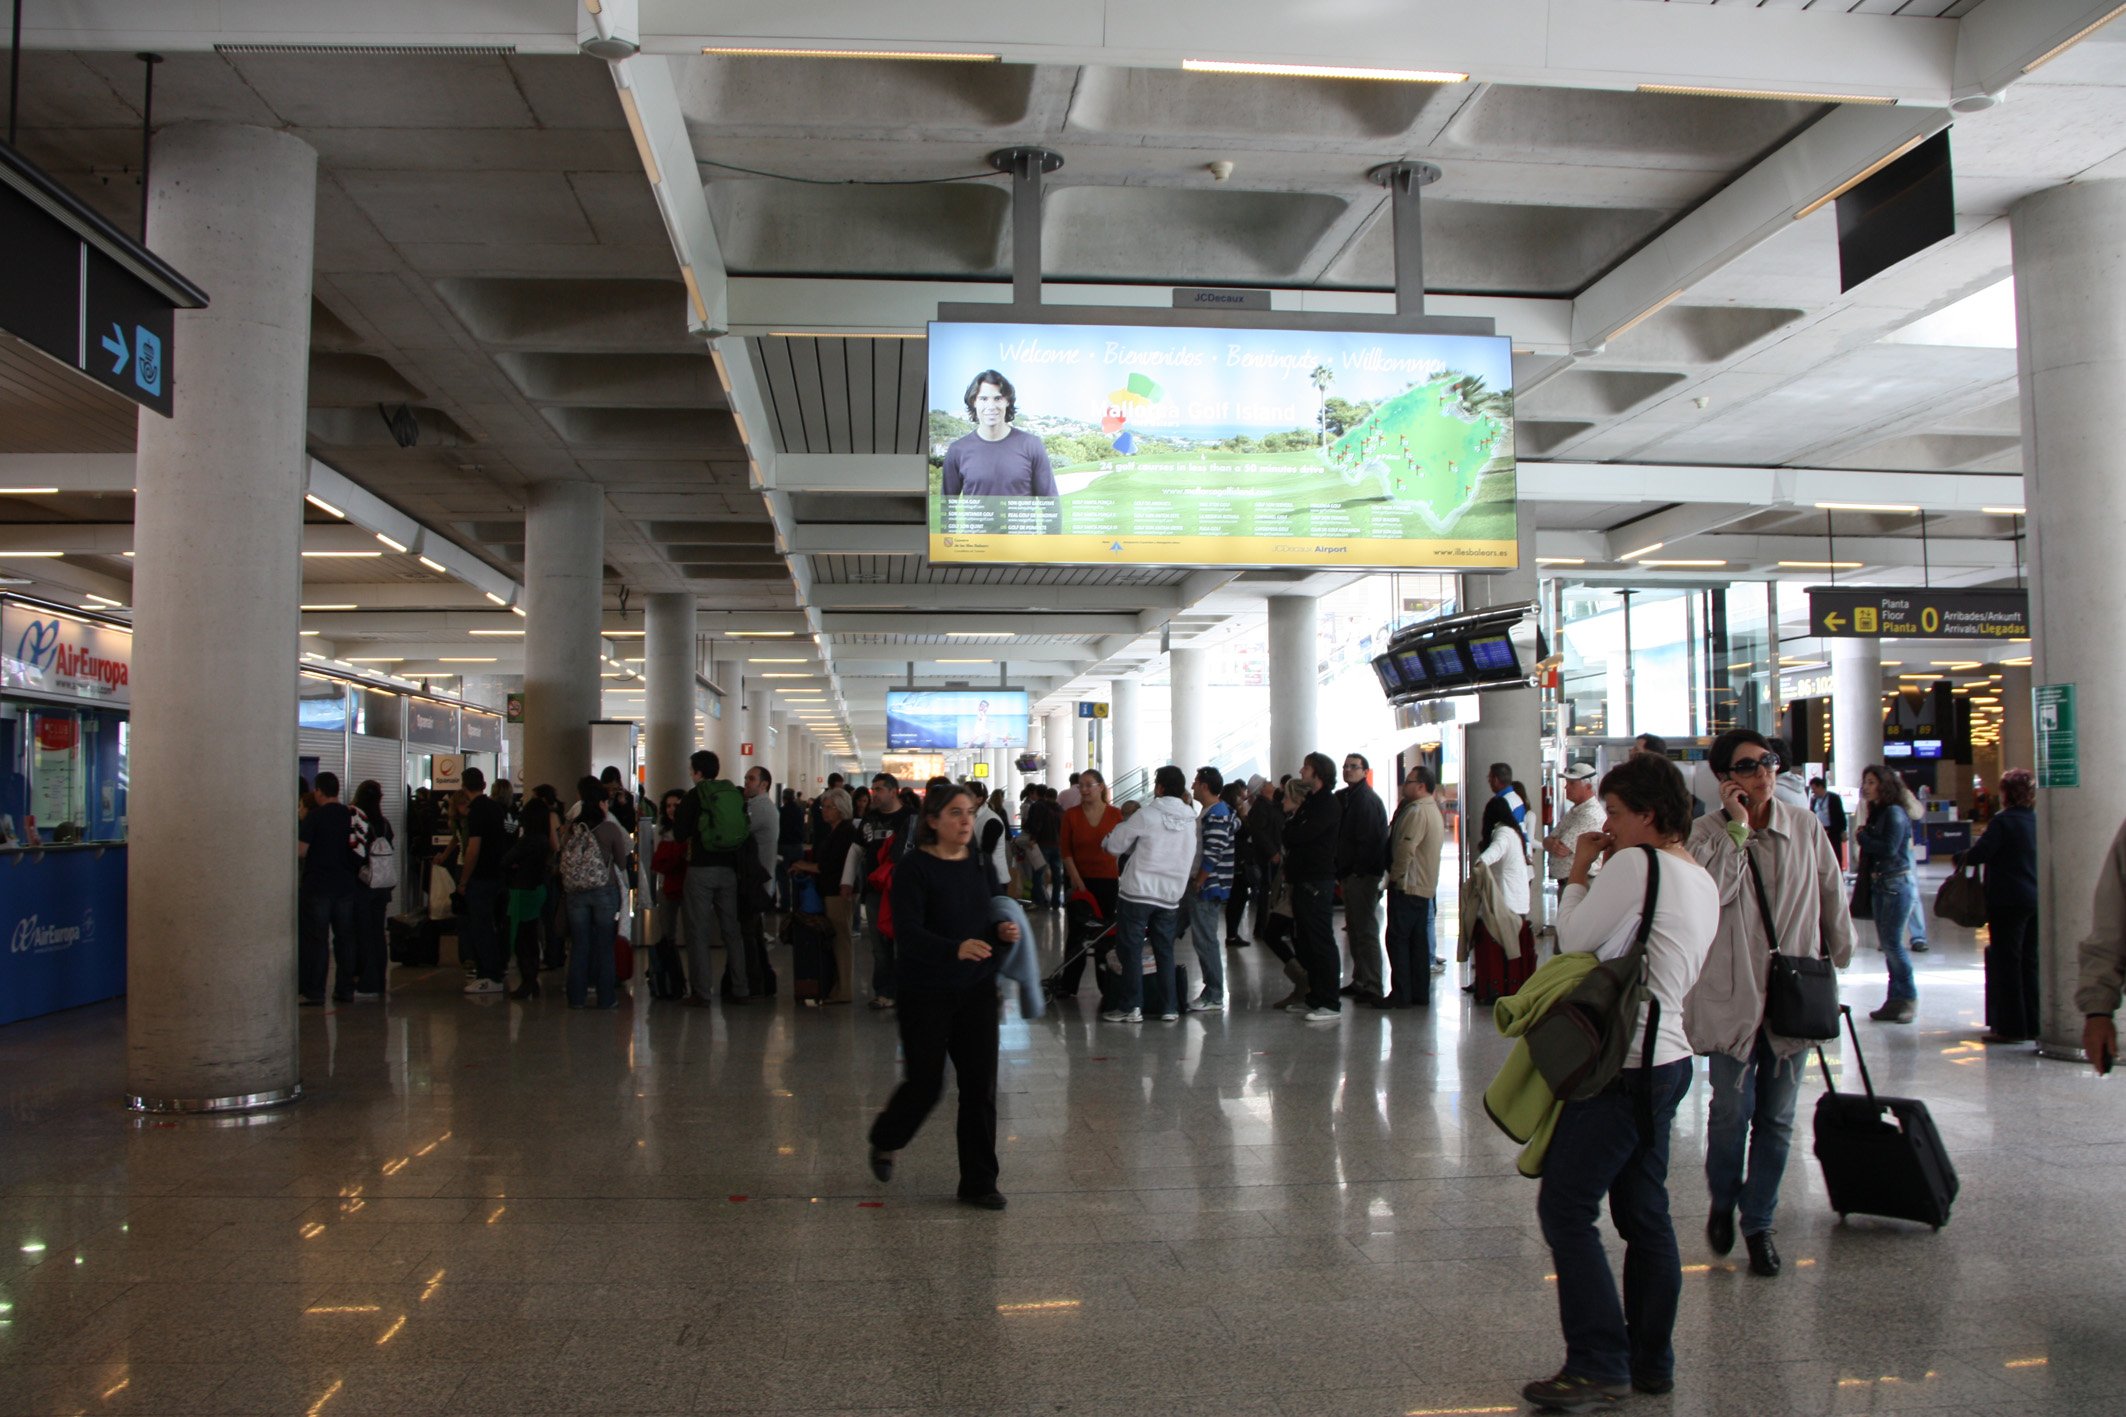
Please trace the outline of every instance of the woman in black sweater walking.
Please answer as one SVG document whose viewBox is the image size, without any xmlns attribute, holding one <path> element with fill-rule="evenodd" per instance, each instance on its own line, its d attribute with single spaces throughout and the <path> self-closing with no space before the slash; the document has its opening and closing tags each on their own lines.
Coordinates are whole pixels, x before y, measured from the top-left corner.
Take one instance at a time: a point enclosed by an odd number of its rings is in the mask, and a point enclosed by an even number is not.
<svg viewBox="0 0 2126 1417">
<path fill-rule="evenodd" d="M 1000 887 L 971 846 L 977 805 L 965 788 L 948 783 L 932 788 L 923 801 L 917 849 L 896 863 L 890 895 L 891 917 L 899 974 L 896 1010 L 905 1063 L 905 1077 L 869 1131 L 871 1169 L 881 1182 L 892 1178 L 897 1154 L 913 1137 L 942 1094 L 945 1062 L 949 1056 L 958 1079 L 959 1200 L 987 1209 L 1003 1210 L 1007 1200 L 997 1191 L 996 1100 L 999 1043 L 998 950 L 1017 941 L 1018 927 L 993 921 L 991 900 Z"/>
</svg>

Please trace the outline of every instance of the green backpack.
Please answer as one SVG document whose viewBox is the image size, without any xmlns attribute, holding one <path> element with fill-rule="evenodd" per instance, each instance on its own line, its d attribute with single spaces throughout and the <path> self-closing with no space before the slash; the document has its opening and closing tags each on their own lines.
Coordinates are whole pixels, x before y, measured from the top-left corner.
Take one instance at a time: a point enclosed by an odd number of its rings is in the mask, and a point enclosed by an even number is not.
<svg viewBox="0 0 2126 1417">
<path fill-rule="evenodd" d="M 727 780 L 715 779 L 701 782 L 697 789 L 700 807 L 697 831 L 699 842 L 705 851 L 722 854 L 736 851 L 750 840 L 750 830 L 743 793 Z"/>
</svg>

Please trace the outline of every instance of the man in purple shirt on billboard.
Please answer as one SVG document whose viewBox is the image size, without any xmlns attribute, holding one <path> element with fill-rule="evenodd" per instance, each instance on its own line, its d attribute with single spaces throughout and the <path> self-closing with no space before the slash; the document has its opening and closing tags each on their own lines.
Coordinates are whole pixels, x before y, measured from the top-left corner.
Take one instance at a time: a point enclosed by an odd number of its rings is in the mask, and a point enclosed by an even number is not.
<svg viewBox="0 0 2126 1417">
<path fill-rule="evenodd" d="M 964 401 L 976 428 L 951 444 L 943 455 L 943 496 L 1055 498 L 1059 496 L 1047 450 L 1039 437 L 1011 426 L 1017 410 L 1013 385 L 996 370 L 978 372 L 966 390 Z"/>
</svg>

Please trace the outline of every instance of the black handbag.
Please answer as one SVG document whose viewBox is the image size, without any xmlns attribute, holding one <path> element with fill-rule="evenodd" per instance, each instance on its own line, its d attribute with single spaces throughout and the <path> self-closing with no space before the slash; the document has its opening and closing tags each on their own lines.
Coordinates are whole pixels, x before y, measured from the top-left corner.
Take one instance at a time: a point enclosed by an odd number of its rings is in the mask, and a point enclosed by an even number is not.
<svg viewBox="0 0 2126 1417">
<path fill-rule="evenodd" d="M 1748 864 L 1771 951 L 1766 996 L 1764 1027 L 1774 1034 L 1794 1039 L 1823 1040 L 1838 1037 L 1840 1025 L 1839 991 L 1834 966 L 1820 940 L 1818 956 L 1789 956 L 1779 951 L 1778 937 L 1756 861 L 1745 846 L 1742 850 Z"/>
<path fill-rule="evenodd" d="M 1860 851 L 1858 864 L 1855 873 L 1855 882 L 1849 906 L 1850 917 L 1855 920 L 1872 920 L 1873 871 L 1870 859 L 1865 851 Z"/>
</svg>

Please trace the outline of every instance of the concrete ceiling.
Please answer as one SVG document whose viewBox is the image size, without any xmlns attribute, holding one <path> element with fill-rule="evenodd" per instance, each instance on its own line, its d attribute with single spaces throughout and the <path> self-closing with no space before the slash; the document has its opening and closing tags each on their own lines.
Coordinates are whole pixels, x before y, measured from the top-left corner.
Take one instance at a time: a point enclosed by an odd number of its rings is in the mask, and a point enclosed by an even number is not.
<svg viewBox="0 0 2126 1417">
<path fill-rule="evenodd" d="M 992 658 L 1059 697 L 1157 660 L 1159 643 L 1213 639 L 1270 593 L 1323 593 L 1345 577 L 1206 571 L 930 567 L 920 551 L 924 320 L 940 300 L 1000 300 L 1010 273 L 1010 193 L 983 160 L 997 147 L 1034 142 L 1065 153 L 1042 214 L 1049 299 L 1159 305 L 1177 283 L 1262 286 L 1281 309 L 1382 311 L 1392 276 L 1385 194 L 1364 173 L 1386 159 L 1424 158 L 1446 169 L 1424 204 L 1428 289 L 1453 313 L 1490 314 L 1515 341 L 1525 502 L 1543 555 L 1591 577 L 1660 578 L 1625 558 L 1658 530 L 1667 557 L 1726 561 L 1725 574 L 1767 575 L 1824 536 L 1820 499 L 1926 506 L 1928 565 L 1976 583 L 2012 574 L 2017 525 L 1979 508 L 2021 502 L 2013 348 L 1891 341 L 1902 330 L 2009 274 L 2005 211 L 2020 196 L 2080 177 L 2126 173 L 2126 34 L 2114 25 L 2007 88 L 2007 79 L 2106 8 L 2079 0 L 1515 0 L 1526 16 L 1470 0 L 1424 0 L 1382 24 L 1418 26 L 1406 48 L 1476 75 L 1448 85 L 1182 72 L 1199 32 L 1231 33 L 1315 62 L 1378 63 L 1359 38 L 1258 3 L 1191 30 L 1197 4 L 1117 17 L 1084 0 L 950 17 L 930 3 L 878 17 L 734 4 L 702 35 L 699 6 L 645 3 L 643 58 L 669 80 L 671 122 L 648 135 L 670 170 L 696 161 L 707 244 L 686 245 L 683 178 L 651 188 L 608 64 L 576 54 L 557 7 L 522 0 L 416 5 L 389 2 L 142 31 L 122 4 L 31 17 L 20 146 L 122 227 L 138 226 L 139 48 L 157 47 L 156 124 L 201 120 L 286 127 L 320 153 L 310 427 L 312 456 L 468 558 L 462 580 L 404 556 L 306 560 L 306 599 L 365 607 L 305 620 L 342 653 L 442 655 L 522 577 L 524 487 L 542 478 L 592 479 L 607 493 L 608 630 L 627 631 L 620 591 L 693 590 L 709 630 L 791 628 L 864 748 L 877 750 L 887 681 L 1004 672 L 939 660 Z M 1837 290 L 1835 213 L 1792 213 L 1904 139 L 1974 84 L 2006 101 L 1954 119 L 1958 234 L 1846 295 Z M 0 338 L 0 467 L 28 455 L 130 452 L 127 411 Z M 703 55 L 703 43 L 938 44 L 949 26 L 1019 63 L 953 64 Z M 1918 517 L 1844 513 L 1833 528 L 1875 576 L 1900 577 L 1921 560 Z M 0 530 L 129 521 L 122 481 L 58 499 L 0 499 Z M 51 593 L 124 595 L 124 558 L 85 550 L 28 570 Z M 1902 108 L 1634 92 L 1637 83 L 1895 96 Z M 728 313 L 721 381 L 674 255 L 676 238 Z M 245 45 L 499 44 L 483 54 L 248 52 Z M 380 412 L 403 403 L 422 433 L 400 448 Z M 1540 10 L 1547 50 L 1523 33 Z"/>
</svg>

